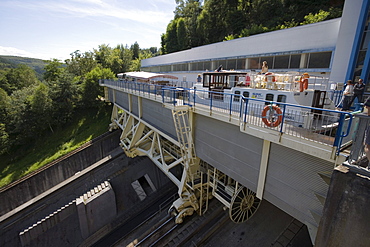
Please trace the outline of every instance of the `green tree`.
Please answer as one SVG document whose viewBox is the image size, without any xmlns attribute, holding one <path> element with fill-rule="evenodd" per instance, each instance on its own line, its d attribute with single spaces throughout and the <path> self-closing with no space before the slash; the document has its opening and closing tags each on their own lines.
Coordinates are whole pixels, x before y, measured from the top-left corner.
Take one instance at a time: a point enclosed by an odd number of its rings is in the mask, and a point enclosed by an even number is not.
<svg viewBox="0 0 370 247">
<path fill-rule="evenodd" d="M 44 71 L 43 77 L 45 81 L 50 81 L 48 82 L 55 81 L 61 76 L 61 75 L 64 71 L 64 67 L 63 69 L 62 64 L 59 59 L 54 59 L 46 62 L 49 63 L 44 67 L 45 73 Z"/>
<path fill-rule="evenodd" d="M 31 120 L 34 126 L 34 134 L 40 135 L 48 126 L 51 130 L 53 108 L 52 107 L 52 100 L 49 94 L 49 88 L 44 84 L 40 83 L 35 89 L 31 97 L 29 102 L 30 106 Z"/>
<path fill-rule="evenodd" d="M 119 56 L 119 57 L 122 61 L 122 65 L 120 70 L 118 71 L 113 71 L 117 73 L 125 72 L 129 71 L 131 64 L 133 55 L 133 51 L 126 46 L 124 46 L 121 44 L 116 46 L 115 50 L 118 50 Z"/>
<path fill-rule="evenodd" d="M 8 151 L 9 147 L 9 136 L 7 130 L 6 132 L 7 114 L 7 109 L 9 106 L 10 102 L 10 98 L 5 91 L 1 87 L 0 89 L 0 155 Z"/>
<path fill-rule="evenodd" d="M 132 58 L 133 60 L 139 58 L 139 54 L 140 50 L 139 44 L 136 42 L 132 45 L 131 46 L 131 50 L 133 54 Z"/>
<path fill-rule="evenodd" d="M 7 72 L 5 76 L 6 78 L 6 84 L 7 85 L 2 88 L 10 95 L 13 91 L 21 89 L 28 86 L 35 85 L 39 82 L 35 74 L 34 70 L 27 66 L 28 65 L 20 64 L 17 68 L 11 69 Z"/>
<path fill-rule="evenodd" d="M 186 42 L 186 48 L 188 48 L 241 37 L 249 36 L 255 34 L 312 23 L 341 16 L 344 0 L 333 1 L 329 0 L 249 0 L 242 1 L 238 0 L 209 0 L 205 1 L 189 0 L 176 0 L 177 6 L 175 10 L 174 19 L 170 21 L 167 27 L 166 33 L 161 35 L 161 50 L 162 54 L 169 53 L 183 49 L 183 42 Z M 180 24 L 179 20 L 184 20 L 185 28 Z M 186 35 L 178 34 L 185 29 Z M 176 27 L 181 27 L 181 31 Z"/>
<path fill-rule="evenodd" d="M 186 36 L 183 37 L 186 41 L 187 48 L 198 46 L 200 45 L 198 36 L 197 31 L 197 20 L 200 13 L 202 9 L 201 2 L 203 1 L 195 0 L 186 0 L 188 1 L 180 0 L 176 0 L 177 7 L 176 8 L 174 14 L 175 12 L 175 19 L 183 18 L 181 19 L 183 19 L 185 23 Z"/>
<path fill-rule="evenodd" d="M 10 102 L 7 109 L 8 117 L 6 123 L 6 131 L 9 136 L 9 145 L 13 146 L 29 142 L 34 136 L 34 125 L 32 122 L 30 107 L 30 99 L 32 96 L 35 89 L 34 85 L 31 86 L 22 88 L 13 92 L 10 97 Z"/>
<path fill-rule="evenodd" d="M 103 45 L 99 45 L 98 49 L 94 49 L 95 58 L 98 64 L 99 64 L 104 68 L 108 68 L 110 65 L 109 59 L 112 53 L 112 48 L 105 44 L 101 44 Z"/>
<path fill-rule="evenodd" d="M 185 50 L 187 47 L 188 42 L 187 40 L 188 36 L 186 30 L 185 24 L 185 20 L 183 18 L 179 18 L 177 22 L 177 27 L 176 32 L 177 38 L 178 50 Z"/>
<path fill-rule="evenodd" d="M 304 17 L 305 20 L 300 24 L 303 25 L 310 24 L 318 22 L 323 21 L 328 17 L 330 13 L 326 11 L 322 10 L 320 10 L 319 13 L 315 14 L 310 13 Z"/>
<path fill-rule="evenodd" d="M 77 82 L 78 77 L 76 77 L 70 73 L 63 73 L 55 82 L 50 85 L 50 96 L 53 102 L 52 104 L 53 112 L 52 114 L 53 124 L 62 125 L 68 122 L 71 118 L 73 114 L 79 99 L 79 94 Z"/>
<path fill-rule="evenodd" d="M 79 50 L 76 50 L 76 51 L 70 54 L 72 58 L 65 60 L 65 62 L 67 66 L 66 68 L 68 72 L 76 76 L 80 76 L 80 77 L 84 75 L 90 71 L 95 67 L 97 66 L 97 61 L 95 61 L 93 52 L 88 52 L 82 53 L 81 54 Z"/>
<path fill-rule="evenodd" d="M 86 75 L 84 81 L 82 85 L 82 101 L 84 106 L 88 108 L 91 107 L 96 107 L 101 105 L 103 101 L 99 99 L 104 96 L 104 92 L 102 87 L 100 86 L 99 85 L 99 80 L 102 79 L 111 79 L 115 78 L 115 74 L 108 68 L 102 68 L 98 66 L 88 73 Z"/>
<path fill-rule="evenodd" d="M 164 50 L 168 53 L 174 52 L 179 50 L 178 47 L 177 27 L 177 21 L 175 20 L 173 20 L 168 24 L 165 36 L 163 37 L 164 45 Z"/>
<path fill-rule="evenodd" d="M 5 153 L 10 149 L 9 142 L 9 136 L 6 130 L 5 124 L 4 123 L 0 123 L 0 155 L 4 154 Z"/>
</svg>

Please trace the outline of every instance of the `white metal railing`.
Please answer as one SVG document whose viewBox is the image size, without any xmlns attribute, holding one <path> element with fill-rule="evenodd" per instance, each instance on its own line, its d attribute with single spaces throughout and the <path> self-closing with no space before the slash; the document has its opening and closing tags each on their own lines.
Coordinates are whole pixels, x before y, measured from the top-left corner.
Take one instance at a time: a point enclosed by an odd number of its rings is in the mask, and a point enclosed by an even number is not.
<svg viewBox="0 0 370 247">
<path fill-rule="evenodd" d="M 176 105 L 189 105 L 195 108 L 204 109 L 238 119 L 244 124 L 251 124 L 262 128 L 266 128 L 289 135 L 322 143 L 326 145 L 335 146 L 339 152 L 343 139 L 349 135 L 353 117 L 352 113 L 310 107 L 270 101 L 247 98 L 242 95 L 185 88 L 171 87 L 162 85 L 106 80 L 102 80 L 99 85 L 110 87 L 157 100 L 161 100 L 164 103 Z"/>
</svg>

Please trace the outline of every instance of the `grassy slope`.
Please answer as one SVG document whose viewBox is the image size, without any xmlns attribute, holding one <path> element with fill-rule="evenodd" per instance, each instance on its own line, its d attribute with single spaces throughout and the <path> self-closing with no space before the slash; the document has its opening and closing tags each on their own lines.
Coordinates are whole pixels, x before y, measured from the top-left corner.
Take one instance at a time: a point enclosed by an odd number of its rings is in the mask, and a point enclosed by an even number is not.
<svg viewBox="0 0 370 247">
<path fill-rule="evenodd" d="M 65 126 L 61 129 L 53 131 L 55 133 L 44 136 L 37 141 L 25 151 L 17 151 L 10 155 L 0 156 L 0 187 L 10 183 L 58 158 L 67 153 L 77 148 L 88 141 L 106 132 L 110 122 L 111 106 L 107 106 L 99 111 L 95 110 L 83 111 L 77 113 L 71 124 Z"/>
</svg>

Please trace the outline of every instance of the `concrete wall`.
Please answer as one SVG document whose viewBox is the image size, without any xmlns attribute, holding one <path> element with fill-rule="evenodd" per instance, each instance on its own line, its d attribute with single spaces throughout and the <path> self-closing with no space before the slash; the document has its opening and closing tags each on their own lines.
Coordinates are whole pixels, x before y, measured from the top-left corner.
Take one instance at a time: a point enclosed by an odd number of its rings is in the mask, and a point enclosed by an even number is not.
<svg viewBox="0 0 370 247">
<path fill-rule="evenodd" d="M 370 226 L 369 222 L 370 216 L 370 212 L 369 208 L 370 202 L 370 176 L 368 170 L 348 165 L 342 165 L 335 168 L 332 175 L 329 189 L 323 212 L 324 213 L 319 226 L 315 243 L 316 247 L 327 247 L 348 246 L 365 247 L 370 246 Z"/>
<path fill-rule="evenodd" d="M 24 246 L 77 246 L 79 245 L 90 246 L 118 226 L 143 207 L 149 204 L 151 200 L 155 199 L 157 194 L 161 190 L 174 187 L 167 177 L 146 157 L 137 157 L 133 159 L 127 158 L 122 151 L 118 146 L 119 155 L 112 159 L 102 163 L 96 162 L 72 177 L 79 177 L 76 179 L 68 179 L 57 185 L 58 189 L 52 188 L 46 192 L 39 198 L 34 198 L 12 211 L 12 214 L 7 214 L 1 217 L 0 224 L 0 246 L 22 246 L 21 239 Z M 75 201 L 80 196 L 105 181 L 109 181 L 115 198 L 115 204 L 113 204 L 111 198 L 109 206 L 116 208 L 116 216 L 110 219 L 109 223 L 104 222 L 94 229 L 90 228 L 87 239 L 81 233 L 81 229 Z M 142 202 L 130 183 L 146 175 L 149 176 L 157 191 L 150 195 Z M 91 210 L 99 210 L 99 207 L 105 207 L 104 202 L 98 202 Z M 31 237 L 29 233 L 33 233 Z M 95 224 L 90 222 L 90 225 Z"/>
<path fill-rule="evenodd" d="M 85 239 L 94 233 L 102 227 L 112 221 L 116 216 L 117 211 L 116 208 L 116 203 L 114 191 L 108 181 L 102 183 L 78 198 L 77 197 L 76 203 L 81 235 Z"/>
<path fill-rule="evenodd" d="M 106 156 L 115 148 L 118 146 L 120 133 L 117 131 L 111 133 L 109 132 L 93 140 L 77 150 L 55 161 L 29 175 L 28 179 L 21 179 L 11 184 L 0 189 L 0 216 L 1 216 L 37 196 L 65 180 Z"/>
</svg>

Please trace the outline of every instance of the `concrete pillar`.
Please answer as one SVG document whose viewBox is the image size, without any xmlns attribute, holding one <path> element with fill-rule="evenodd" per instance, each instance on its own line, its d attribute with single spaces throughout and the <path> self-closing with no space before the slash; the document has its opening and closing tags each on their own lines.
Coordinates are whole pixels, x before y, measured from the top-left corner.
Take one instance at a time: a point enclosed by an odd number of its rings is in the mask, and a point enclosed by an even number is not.
<svg viewBox="0 0 370 247">
<path fill-rule="evenodd" d="M 76 200 L 77 211 L 79 219 L 81 234 L 81 236 L 85 239 L 98 230 L 104 226 L 112 221 L 116 216 L 116 203 L 114 191 L 109 183 L 106 180 L 105 182 L 96 187 L 85 194 Z"/>
<path fill-rule="evenodd" d="M 346 164 L 335 168 L 332 175 L 327 197 L 325 203 L 315 242 L 315 246 L 319 247 L 354 246 L 370 246 L 370 226 L 369 222 L 370 216 L 370 212 L 369 208 L 370 202 L 370 172 L 366 169 L 360 168 Z"/>
</svg>

